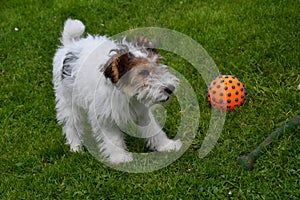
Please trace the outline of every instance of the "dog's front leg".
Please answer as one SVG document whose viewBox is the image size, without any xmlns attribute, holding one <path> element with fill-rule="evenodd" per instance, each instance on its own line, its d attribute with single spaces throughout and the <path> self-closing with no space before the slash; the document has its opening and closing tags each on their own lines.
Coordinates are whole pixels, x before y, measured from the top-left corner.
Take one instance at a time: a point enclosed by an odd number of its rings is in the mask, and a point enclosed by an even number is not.
<svg viewBox="0 0 300 200">
<path fill-rule="evenodd" d="M 99 144 L 99 146 L 104 156 L 107 157 L 110 163 L 115 164 L 121 163 L 128 162 L 132 161 L 133 159 L 132 153 L 127 151 L 127 149 L 126 145 L 124 141 L 124 135 L 119 129 L 116 125 L 112 127 L 105 127 L 101 128 L 101 141 Z"/>
<path fill-rule="evenodd" d="M 133 159 L 132 153 L 128 152 L 124 141 L 124 135 L 117 126 L 111 123 L 111 120 L 101 120 L 101 122 L 97 121 L 97 117 L 95 117 L 93 113 L 90 117 L 90 120 L 94 136 L 98 144 L 99 149 L 103 157 L 107 158 L 110 163 L 115 164 L 123 163 L 132 161 Z"/>
<path fill-rule="evenodd" d="M 157 123 L 152 113 L 149 113 L 150 121 L 148 125 L 141 127 L 140 128 L 144 136 L 149 136 L 147 137 L 146 138 L 148 147 L 154 150 L 162 152 L 177 151 L 181 148 L 182 144 L 183 143 L 179 140 L 181 139 L 175 140 L 169 139 L 166 134 L 162 129 Z"/>
</svg>

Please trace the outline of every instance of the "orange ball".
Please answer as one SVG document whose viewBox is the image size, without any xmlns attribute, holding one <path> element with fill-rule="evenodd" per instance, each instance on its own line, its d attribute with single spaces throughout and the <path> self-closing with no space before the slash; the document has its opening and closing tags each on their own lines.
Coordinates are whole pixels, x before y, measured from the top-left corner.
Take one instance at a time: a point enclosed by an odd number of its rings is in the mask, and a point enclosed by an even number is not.
<svg viewBox="0 0 300 200">
<path fill-rule="evenodd" d="M 220 75 L 212 80 L 207 90 L 207 96 L 209 104 L 219 110 L 233 110 L 236 108 L 241 106 L 245 99 L 247 94 L 244 85 L 241 80 L 233 75 L 229 75 L 228 74 L 224 75 Z"/>
</svg>

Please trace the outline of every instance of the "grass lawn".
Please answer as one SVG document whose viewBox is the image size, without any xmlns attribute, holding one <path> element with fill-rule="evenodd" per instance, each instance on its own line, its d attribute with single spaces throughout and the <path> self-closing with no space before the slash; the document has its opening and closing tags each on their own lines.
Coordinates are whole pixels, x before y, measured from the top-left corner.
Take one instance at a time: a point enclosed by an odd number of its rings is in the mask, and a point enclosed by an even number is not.
<svg viewBox="0 0 300 200">
<path fill-rule="evenodd" d="M 238 157 L 251 151 L 270 133 L 300 113 L 300 92 L 296 87 L 300 83 L 299 48 L 300 15 L 299 0 L 277 0 L 195 1 L 190 0 L 174 1 L 127 1 L 123 0 L 99 1 L 67 0 L 63 1 L 7 0 L 0 3 L 0 164 L 0 199 L 235 199 L 300 199 L 300 129 L 288 132 L 272 143 L 257 160 L 252 171 L 240 169 L 236 163 Z M 206 85 L 201 77 L 193 71 L 193 66 L 175 54 L 162 52 L 166 62 L 184 76 L 192 86 L 198 98 L 201 118 L 197 134 L 192 144 L 181 157 L 169 166 L 154 172 L 137 174 L 123 172 L 110 168 L 98 161 L 89 153 L 71 153 L 62 134 L 61 127 L 57 124 L 54 109 L 55 105 L 52 81 L 52 59 L 59 42 L 60 33 L 64 22 L 69 16 L 84 21 L 88 33 L 112 35 L 134 28 L 151 27 L 160 27 L 175 30 L 189 36 L 202 45 L 213 59 L 222 74 L 229 73 L 241 77 L 247 88 L 248 98 L 241 108 L 227 113 L 224 128 L 216 146 L 205 158 L 199 159 L 198 154 L 208 128 L 211 115 L 211 110 L 206 101 L 205 93 Z M 169 133 L 175 132 L 177 118 L 169 117 L 164 128 Z M 170 104 L 168 110 L 176 116 L 177 104 Z"/>
</svg>

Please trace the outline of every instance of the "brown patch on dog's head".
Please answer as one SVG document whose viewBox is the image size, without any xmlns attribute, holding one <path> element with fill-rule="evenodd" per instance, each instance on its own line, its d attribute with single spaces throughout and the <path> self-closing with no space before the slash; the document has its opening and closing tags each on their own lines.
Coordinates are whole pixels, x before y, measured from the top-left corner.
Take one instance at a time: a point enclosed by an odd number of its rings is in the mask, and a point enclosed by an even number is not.
<svg viewBox="0 0 300 200">
<path fill-rule="evenodd" d="M 139 66 L 146 65 L 150 63 L 148 59 L 140 57 L 136 57 L 131 53 L 126 50 L 113 50 L 117 52 L 116 54 L 112 56 L 112 57 L 103 68 L 104 72 L 103 72 L 105 77 L 110 79 L 113 83 L 117 83 L 120 79 L 122 77 L 127 73 L 130 72 L 131 69 Z"/>
<path fill-rule="evenodd" d="M 146 65 L 150 63 L 146 58 L 138 57 L 134 59 L 129 63 L 131 67 L 131 68 L 139 66 Z"/>
<path fill-rule="evenodd" d="M 152 64 L 147 60 L 149 59 L 138 57 L 140 58 L 137 58 L 131 63 L 132 67 L 129 74 L 128 72 L 124 78 L 122 78 L 123 88 L 122 86 L 122 91 L 129 96 L 132 96 L 134 91 L 138 87 L 143 88 L 147 88 L 151 83 L 151 79 L 147 79 L 149 75 L 150 77 L 153 72 Z"/>
</svg>

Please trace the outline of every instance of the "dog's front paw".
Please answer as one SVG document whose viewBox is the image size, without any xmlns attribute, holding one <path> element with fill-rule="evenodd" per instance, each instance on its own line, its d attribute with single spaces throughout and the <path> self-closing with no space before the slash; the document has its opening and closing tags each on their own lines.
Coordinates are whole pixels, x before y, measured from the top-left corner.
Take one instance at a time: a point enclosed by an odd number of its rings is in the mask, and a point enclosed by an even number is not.
<svg viewBox="0 0 300 200">
<path fill-rule="evenodd" d="M 182 145 L 182 141 L 181 143 L 180 139 L 176 140 L 169 140 L 165 143 L 158 147 L 157 146 L 157 151 L 162 152 L 178 151 L 179 151 Z"/>
<path fill-rule="evenodd" d="M 115 153 L 109 156 L 108 161 L 112 164 L 118 164 L 127 162 L 131 162 L 133 160 L 133 156 L 132 153 L 125 151 L 123 152 L 121 152 Z"/>
</svg>

